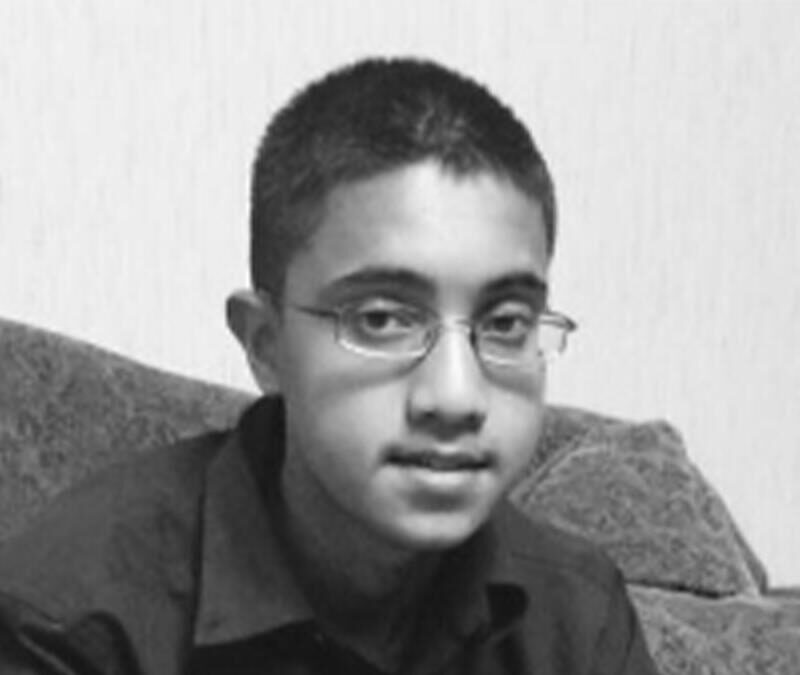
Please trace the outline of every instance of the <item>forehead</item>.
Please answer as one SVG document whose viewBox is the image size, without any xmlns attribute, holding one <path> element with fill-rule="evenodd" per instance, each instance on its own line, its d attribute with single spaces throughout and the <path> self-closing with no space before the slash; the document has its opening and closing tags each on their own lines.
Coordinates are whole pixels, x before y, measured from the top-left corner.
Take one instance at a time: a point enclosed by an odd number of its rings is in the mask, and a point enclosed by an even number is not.
<svg viewBox="0 0 800 675">
<path fill-rule="evenodd" d="M 541 208 L 537 202 L 514 186 L 512 182 L 489 172 L 455 175 L 434 162 L 425 162 L 335 188 L 326 199 L 320 225 L 305 247 L 296 254 L 287 271 L 286 294 L 308 301 L 345 278 L 365 280 L 370 276 L 362 271 L 389 270 L 418 278 L 439 298 L 475 293 L 504 277 L 526 275 L 546 281 L 548 262 L 546 232 Z"/>
</svg>

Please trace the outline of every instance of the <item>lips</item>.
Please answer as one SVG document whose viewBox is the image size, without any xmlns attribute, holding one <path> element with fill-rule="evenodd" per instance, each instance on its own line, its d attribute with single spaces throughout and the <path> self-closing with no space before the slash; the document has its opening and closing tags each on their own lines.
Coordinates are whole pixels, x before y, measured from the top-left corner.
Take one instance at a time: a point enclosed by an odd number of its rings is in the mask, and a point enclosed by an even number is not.
<svg viewBox="0 0 800 675">
<path fill-rule="evenodd" d="M 488 453 L 476 450 L 457 450 L 450 449 L 442 450 L 434 448 L 413 448 L 393 447 L 389 453 L 388 459 L 390 463 L 400 467 L 424 469 L 436 472 L 478 471 L 488 469 L 491 465 L 491 459 Z"/>
</svg>

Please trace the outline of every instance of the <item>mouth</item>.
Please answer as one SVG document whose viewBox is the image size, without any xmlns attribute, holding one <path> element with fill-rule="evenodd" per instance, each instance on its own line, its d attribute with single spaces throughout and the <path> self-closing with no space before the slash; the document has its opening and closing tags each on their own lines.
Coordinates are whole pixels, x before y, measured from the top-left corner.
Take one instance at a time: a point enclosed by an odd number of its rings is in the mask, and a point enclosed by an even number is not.
<svg viewBox="0 0 800 675">
<path fill-rule="evenodd" d="M 415 448 L 393 447 L 388 455 L 389 464 L 403 468 L 418 469 L 441 473 L 464 472 L 475 472 L 490 469 L 492 464 L 491 456 L 487 452 L 471 449 L 466 450 L 452 449 L 441 449 L 433 447 L 425 448 Z"/>
</svg>

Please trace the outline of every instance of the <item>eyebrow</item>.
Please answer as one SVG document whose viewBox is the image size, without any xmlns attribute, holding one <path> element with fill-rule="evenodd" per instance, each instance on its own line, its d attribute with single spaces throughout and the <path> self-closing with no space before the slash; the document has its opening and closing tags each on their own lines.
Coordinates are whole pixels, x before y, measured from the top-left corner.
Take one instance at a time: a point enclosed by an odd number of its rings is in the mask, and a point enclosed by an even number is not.
<svg viewBox="0 0 800 675">
<path fill-rule="evenodd" d="M 483 289 L 481 294 L 485 296 L 493 296 L 518 293 L 546 298 L 548 291 L 548 285 L 546 281 L 534 273 L 527 271 L 522 272 L 516 272 L 504 275 L 492 281 Z"/>
<path fill-rule="evenodd" d="M 433 283 L 425 277 L 405 268 L 376 266 L 368 266 L 345 275 L 336 279 L 325 288 L 322 293 L 323 298 L 335 299 L 350 292 L 362 289 L 368 289 L 411 292 L 420 295 L 431 295 L 435 292 Z"/>
<path fill-rule="evenodd" d="M 430 297 L 436 294 L 436 286 L 430 278 L 406 268 L 381 266 L 367 266 L 338 278 L 325 288 L 322 293 L 323 298 L 334 299 L 351 292 L 363 289 L 371 289 L 391 291 L 401 291 L 421 297 Z M 479 297 L 490 298 L 504 295 L 517 294 L 546 299 L 549 286 L 541 277 L 530 271 L 520 271 L 506 274 L 492 280 L 484 287 L 480 289 Z"/>
</svg>

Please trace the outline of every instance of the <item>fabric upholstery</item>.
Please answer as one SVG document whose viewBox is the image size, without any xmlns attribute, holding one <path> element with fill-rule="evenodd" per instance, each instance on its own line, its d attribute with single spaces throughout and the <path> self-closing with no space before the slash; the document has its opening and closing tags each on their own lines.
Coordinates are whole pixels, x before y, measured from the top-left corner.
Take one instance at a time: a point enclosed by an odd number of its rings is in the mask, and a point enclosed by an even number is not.
<svg viewBox="0 0 800 675">
<path fill-rule="evenodd" d="M 569 408 L 551 408 L 546 431 L 534 469 L 518 486 L 513 497 L 524 512 L 546 518 L 567 530 L 587 536 L 603 547 L 616 561 L 631 582 L 716 596 L 759 592 L 766 583 L 766 573 L 742 537 L 722 499 L 689 459 L 678 431 L 665 422 L 628 423 Z"/>
<path fill-rule="evenodd" d="M 738 595 L 718 599 L 642 586 L 632 586 L 630 590 L 648 639 L 649 648 L 663 675 L 797 675 L 800 671 L 800 595 L 793 598 L 779 598 L 766 596 Z"/>
<path fill-rule="evenodd" d="M 172 439 L 230 425 L 252 397 L 244 393 L 166 373 L 80 341 L 10 321 L 0 320 L 0 540 L 24 523 L 53 495 L 100 467 L 120 459 L 131 453 L 163 444 Z"/>
</svg>

